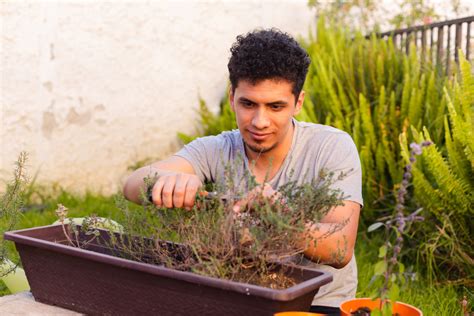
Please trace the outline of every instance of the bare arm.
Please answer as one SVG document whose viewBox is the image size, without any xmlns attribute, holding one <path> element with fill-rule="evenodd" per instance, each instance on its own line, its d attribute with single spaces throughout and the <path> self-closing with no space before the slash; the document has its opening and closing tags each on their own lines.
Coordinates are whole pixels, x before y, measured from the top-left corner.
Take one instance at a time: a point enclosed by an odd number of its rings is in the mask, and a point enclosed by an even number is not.
<svg viewBox="0 0 474 316">
<path fill-rule="evenodd" d="M 304 249 L 304 255 L 313 261 L 330 265 L 336 268 L 340 268 L 346 265 L 351 259 L 353 255 L 357 234 L 358 225 L 360 213 L 360 205 L 356 202 L 344 200 L 344 205 L 335 207 L 317 224 L 308 223 L 306 231 L 302 237 L 301 242 Z M 264 184 L 251 191 L 244 199 L 237 202 L 234 207 L 234 211 L 238 211 L 258 195 L 261 194 L 266 197 L 271 198 L 275 201 L 280 201 L 278 192 L 272 189 L 270 185 Z"/>
<path fill-rule="evenodd" d="M 173 156 L 165 160 L 154 163 L 136 170 L 128 177 L 123 190 L 124 196 L 129 200 L 136 203 L 141 203 L 141 192 L 146 192 L 147 189 L 144 181 L 145 177 L 156 178 L 155 184 L 153 185 L 152 194 L 153 203 L 159 206 L 172 207 L 180 207 L 191 208 L 194 204 L 196 194 L 198 190 L 202 185 L 201 181 L 196 175 L 192 165 L 185 159 L 177 156 Z"/>
<path fill-rule="evenodd" d="M 313 261 L 330 265 L 336 268 L 341 268 L 349 263 L 353 255 L 357 234 L 358 225 L 360 213 L 360 205 L 352 201 L 343 201 L 344 205 L 338 206 L 334 208 L 322 219 L 320 223 L 308 226 L 306 237 L 304 241 L 308 246 L 304 254 Z"/>
</svg>

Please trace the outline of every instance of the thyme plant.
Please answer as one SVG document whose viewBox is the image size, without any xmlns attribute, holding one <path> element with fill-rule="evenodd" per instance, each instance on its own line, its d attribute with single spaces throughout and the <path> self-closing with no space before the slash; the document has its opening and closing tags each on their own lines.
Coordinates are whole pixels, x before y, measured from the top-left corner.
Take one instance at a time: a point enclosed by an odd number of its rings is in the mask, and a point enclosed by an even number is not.
<svg viewBox="0 0 474 316">
<path fill-rule="evenodd" d="M 302 185 L 294 181 L 288 183 L 281 187 L 275 195 L 268 197 L 259 188 L 254 178 L 248 172 L 240 174 L 228 166 L 224 182 L 208 188 L 213 194 L 198 194 L 196 203 L 192 210 L 158 208 L 146 201 L 140 211 L 130 211 L 122 196 L 116 199 L 123 215 L 124 234 L 112 234 L 106 239 L 100 237 L 100 232 L 91 234 L 88 238 L 85 234 L 82 243 L 73 239 L 81 235 L 65 231 L 74 238 L 69 238 L 69 245 L 85 247 L 97 236 L 95 242 L 107 244 L 115 255 L 142 262 L 160 265 L 177 270 L 193 272 L 202 275 L 278 288 L 284 288 L 294 284 L 294 280 L 283 276 L 281 263 L 285 262 L 289 268 L 301 259 L 303 251 L 308 247 L 306 229 L 308 222 L 317 223 L 335 206 L 340 204 L 344 196 L 339 190 L 333 190 L 331 185 L 345 175 L 321 174 L 318 178 Z M 345 223 L 333 226 L 328 235 L 338 231 L 344 227 Z M 336 254 L 344 253 L 345 249 L 337 249 Z M 241 202 L 250 195 L 252 199 Z M 312 240 L 315 244 L 321 240 Z M 337 261 L 340 255 L 335 255 Z"/>
</svg>

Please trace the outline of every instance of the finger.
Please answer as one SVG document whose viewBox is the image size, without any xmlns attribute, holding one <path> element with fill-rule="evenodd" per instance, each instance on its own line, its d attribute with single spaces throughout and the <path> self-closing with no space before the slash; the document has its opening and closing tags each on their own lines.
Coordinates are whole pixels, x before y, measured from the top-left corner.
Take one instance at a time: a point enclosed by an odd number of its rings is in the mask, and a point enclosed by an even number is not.
<svg viewBox="0 0 474 316">
<path fill-rule="evenodd" d="M 163 205 L 168 208 L 172 208 L 173 206 L 173 193 L 176 182 L 176 177 L 174 176 L 167 176 L 164 184 L 162 192 L 161 191 L 162 203 Z"/>
<path fill-rule="evenodd" d="M 277 192 L 267 183 L 265 183 L 261 188 L 262 195 L 265 197 L 271 197 Z"/>
<path fill-rule="evenodd" d="M 160 177 L 156 182 L 153 187 L 152 192 L 152 200 L 154 205 L 161 207 L 162 205 L 162 200 L 161 195 L 162 197 L 162 191 L 165 181 L 165 177 Z"/>
<path fill-rule="evenodd" d="M 197 179 L 193 178 L 191 178 L 188 182 L 187 184 L 184 201 L 184 207 L 189 210 L 194 206 L 195 202 L 196 195 L 198 191 L 201 186 L 201 182 Z"/>
<path fill-rule="evenodd" d="M 282 194 L 276 190 L 274 190 L 272 186 L 270 184 L 266 183 L 261 187 L 261 193 L 262 197 L 269 199 L 272 203 L 276 203 L 280 202 L 283 198 Z"/>
<path fill-rule="evenodd" d="M 179 208 L 183 207 L 184 203 L 185 193 L 187 184 L 189 177 L 185 175 L 179 173 L 176 177 L 176 182 L 174 187 L 172 200 L 173 202 L 174 207 L 178 207 Z"/>
<path fill-rule="evenodd" d="M 240 203 L 239 202 L 239 201 L 235 203 L 232 209 L 235 214 L 240 213 L 242 208 Z"/>
</svg>

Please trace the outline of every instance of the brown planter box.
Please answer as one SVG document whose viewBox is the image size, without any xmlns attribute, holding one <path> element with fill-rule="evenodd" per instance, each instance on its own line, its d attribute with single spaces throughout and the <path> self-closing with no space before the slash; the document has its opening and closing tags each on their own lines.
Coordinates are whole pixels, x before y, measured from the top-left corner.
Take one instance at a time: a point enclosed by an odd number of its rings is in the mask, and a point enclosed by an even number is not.
<svg viewBox="0 0 474 316">
<path fill-rule="evenodd" d="M 160 266 L 137 262 L 109 255 L 111 250 L 96 244 L 86 250 L 64 245 L 65 238 L 60 224 L 9 232 L 5 233 L 5 239 L 14 241 L 19 252 L 33 295 L 37 301 L 59 306 L 87 314 L 104 315 L 192 315 L 272 315 L 276 312 L 293 310 L 308 311 L 314 296 L 321 286 L 332 281 L 332 275 L 317 270 L 300 267 L 292 268 L 285 272 L 300 281 L 296 286 L 282 290 L 275 290 L 254 285 L 207 277 L 188 272 L 177 271 Z M 108 232 L 101 231 L 102 237 L 107 238 Z"/>
</svg>

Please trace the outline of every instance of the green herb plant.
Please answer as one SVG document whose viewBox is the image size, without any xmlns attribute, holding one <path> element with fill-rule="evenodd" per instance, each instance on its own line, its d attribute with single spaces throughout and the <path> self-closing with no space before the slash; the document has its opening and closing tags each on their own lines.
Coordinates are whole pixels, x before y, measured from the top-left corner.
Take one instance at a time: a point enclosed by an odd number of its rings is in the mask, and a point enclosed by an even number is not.
<svg viewBox="0 0 474 316">
<path fill-rule="evenodd" d="M 426 141 L 420 144 L 414 142 L 410 144 L 411 151 L 409 161 L 405 168 L 403 179 L 397 193 L 397 202 L 394 215 L 390 217 L 383 222 L 377 222 L 368 227 L 368 231 L 371 232 L 383 226 L 386 228 L 387 239 L 383 246 L 379 247 L 379 258 L 381 259 L 374 267 L 374 276 L 371 282 L 376 282 L 377 278 L 382 278 L 382 284 L 374 294 L 374 298 L 376 297 L 380 298 L 380 310 L 371 311 L 371 315 L 386 315 L 388 316 L 393 314 L 392 308 L 393 304 L 398 300 L 400 292 L 400 285 L 404 286 L 409 278 L 413 278 L 416 275 L 405 271 L 405 266 L 399 259 L 403 244 L 404 237 L 413 223 L 425 219 L 418 214 L 423 210 L 421 208 L 406 216 L 404 210 L 405 210 L 406 196 L 408 192 L 409 182 L 412 177 L 413 166 L 416 161 L 416 156 L 422 154 L 423 148 L 432 145 L 431 141 Z M 391 241 L 392 236 L 396 239 Z"/>
<path fill-rule="evenodd" d="M 25 170 L 25 166 L 27 159 L 27 154 L 22 151 L 17 161 L 12 182 L 7 185 L 5 193 L 0 198 L 0 232 L 2 233 L 0 237 L 0 277 L 4 276 L 16 269 L 17 265 L 6 264 L 8 262 L 8 252 L 3 239 L 3 232 L 13 230 L 17 223 L 21 215 L 21 209 L 23 205 L 23 195 L 25 191 L 27 180 Z"/>
<path fill-rule="evenodd" d="M 89 235 L 65 229 L 69 245 L 87 248 L 91 242 L 104 243 L 115 255 L 142 262 L 166 266 L 170 268 L 228 280 L 241 281 L 276 288 L 285 288 L 294 284 L 293 280 L 285 277 L 281 263 L 285 262 L 289 267 L 301 260 L 303 251 L 312 243 L 317 243 L 321 240 L 309 240 L 306 227 L 309 222 L 317 223 L 328 213 L 331 208 L 341 203 L 343 196 L 341 191 L 330 189 L 334 182 L 339 180 L 345 175 L 322 174 L 318 178 L 301 185 L 294 181 L 285 184 L 271 197 L 265 196 L 253 177 L 247 172 L 238 172 L 236 168 L 227 166 L 223 181 L 213 186 L 213 194 L 208 196 L 198 195 L 196 203 L 192 210 L 157 208 L 147 201 L 139 211 L 130 211 L 127 204 L 121 197 L 117 200 L 123 214 L 121 222 L 124 227 L 123 234 L 110 234 L 110 240 L 102 239 L 100 231 L 91 231 Z M 334 225 L 329 235 L 338 231 L 344 227 L 345 223 Z M 339 260 L 346 249 L 339 249 L 333 260 Z M 64 218 L 64 213 L 57 213 Z"/>
</svg>

